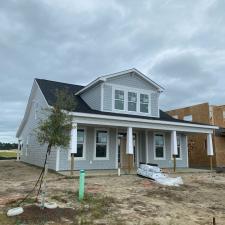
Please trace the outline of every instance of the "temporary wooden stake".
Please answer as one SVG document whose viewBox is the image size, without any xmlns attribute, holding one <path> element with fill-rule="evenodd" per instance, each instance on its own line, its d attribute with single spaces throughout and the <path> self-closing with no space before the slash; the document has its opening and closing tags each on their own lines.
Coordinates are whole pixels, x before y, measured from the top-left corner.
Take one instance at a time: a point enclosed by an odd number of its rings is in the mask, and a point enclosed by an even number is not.
<svg viewBox="0 0 225 225">
<path fill-rule="evenodd" d="M 173 155 L 174 168 L 174 172 L 176 172 L 176 155 Z"/>
<path fill-rule="evenodd" d="M 213 167 L 213 160 L 212 156 L 208 156 L 210 157 L 210 169 L 212 173 Z"/>
</svg>

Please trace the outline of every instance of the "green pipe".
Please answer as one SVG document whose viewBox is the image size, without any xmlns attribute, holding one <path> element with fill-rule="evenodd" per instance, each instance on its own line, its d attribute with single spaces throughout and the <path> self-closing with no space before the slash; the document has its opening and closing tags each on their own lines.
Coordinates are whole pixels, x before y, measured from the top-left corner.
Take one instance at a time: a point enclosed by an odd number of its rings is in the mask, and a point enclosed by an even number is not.
<svg viewBox="0 0 225 225">
<path fill-rule="evenodd" d="M 85 175 L 85 171 L 84 170 L 80 170 L 80 174 L 79 185 L 79 199 L 80 201 L 83 200 L 84 196 L 84 189 Z"/>
</svg>

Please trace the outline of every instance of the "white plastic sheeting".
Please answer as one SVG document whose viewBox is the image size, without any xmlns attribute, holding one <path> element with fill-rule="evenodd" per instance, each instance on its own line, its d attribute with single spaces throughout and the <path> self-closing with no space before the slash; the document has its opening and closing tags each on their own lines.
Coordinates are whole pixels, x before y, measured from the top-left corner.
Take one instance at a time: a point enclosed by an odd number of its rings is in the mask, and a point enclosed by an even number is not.
<svg viewBox="0 0 225 225">
<path fill-rule="evenodd" d="M 167 175 L 163 174 L 159 167 L 155 166 L 153 166 L 145 164 L 141 164 L 137 171 L 137 174 L 154 180 L 158 183 L 163 185 L 172 186 L 178 186 L 183 184 L 183 181 L 181 177 L 172 178 Z"/>
</svg>

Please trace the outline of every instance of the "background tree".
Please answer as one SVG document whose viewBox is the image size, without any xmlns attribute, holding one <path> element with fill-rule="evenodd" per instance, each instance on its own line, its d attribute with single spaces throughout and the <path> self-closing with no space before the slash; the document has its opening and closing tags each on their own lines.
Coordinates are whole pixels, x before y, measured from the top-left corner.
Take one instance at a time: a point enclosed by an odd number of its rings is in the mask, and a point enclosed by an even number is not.
<svg viewBox="0 0 225 225">
<path fill-rule="evenodd" d="M 42 194 L 42 207 L 44 207 L 45 196 L 46 188 L 46 178 L 48 169 L 47 159 L 50 154 L 53 147 L 61 147 L 66 149 L 69 147 L 71 135 L 70 134 L 72 127 L 72 120 L 73 118 L 70 112 L 74 109 L 76 105 L 75 103 L 75 99 L 74 95 L 70 94 L 68 91 L 56 90 L 55 96 L 56 96 L 55 102 L 52 107 L 48 108 L 49 109 L 44 109 L 44 114 L 48 116 L 44 119 L 40 119 L 39 124 L 36 130 L 37 139 L 40 144 L 47 144 L 46 154 L 43 171 L 43 175 L 40 182 L 39 192 L 43 183 Z"/>
</svg>

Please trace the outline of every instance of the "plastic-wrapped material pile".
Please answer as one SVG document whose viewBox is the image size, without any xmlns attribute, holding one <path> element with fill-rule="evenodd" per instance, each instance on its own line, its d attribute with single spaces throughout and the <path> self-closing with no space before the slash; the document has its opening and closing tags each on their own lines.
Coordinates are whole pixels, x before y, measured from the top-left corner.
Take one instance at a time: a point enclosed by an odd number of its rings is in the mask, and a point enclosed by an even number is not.
<svg viewBox="0 0 225 225">
<path fill-rule="evenodd" d="M 183 184 L 182 178 L 180 177 L 173 178 L 166 176 L 168 175 L 163 174 L 159 167 L 155 166 L 153 166 L 145 164 L 141 164 L 137 171 L 137 174 L 154 180 L 158 183 L 163 185 L 172 186 L 178 186 L 182 184 Z"/>
</svg>

